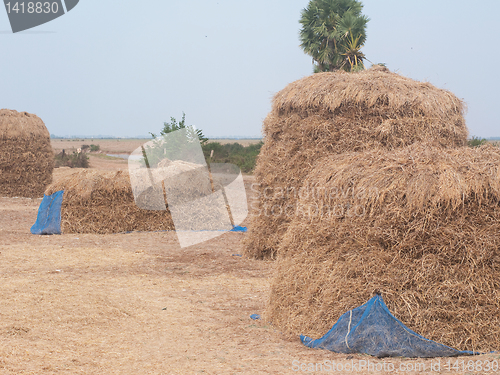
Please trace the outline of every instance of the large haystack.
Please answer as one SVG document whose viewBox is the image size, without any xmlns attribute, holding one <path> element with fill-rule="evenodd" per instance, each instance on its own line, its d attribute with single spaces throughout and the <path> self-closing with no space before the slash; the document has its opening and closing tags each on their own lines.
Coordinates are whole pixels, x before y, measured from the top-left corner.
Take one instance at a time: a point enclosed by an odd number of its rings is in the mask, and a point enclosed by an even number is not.
<svg viewBox="0 0 500 375">
<path fill-rule="evenodd" d="M 0 196 L 42 197 L 45 189 L 52 181 L 52 174 L 54 166 L 54 154 L 50 142 L 50 135 L 42 120 L 38 116 L 24 112 L 18 112 L 14 110 L 0 109 Z"/>
<path fill-rule="evenodd" d="M 102 234 L 132 231 L 147 231 L 170 230 L 175 228 L 169 211 L 155 211 L 138 208 L 134 200 L 128 172 L 108 172 L 85 170 L 66 177 L 49 186 L 44 194 L 48 195 L 64 189 L 63 202 L 61 212 L 61 227 L 63 233 L 97 233 Z"/>
<path fill-rule="evenodd" d="M 376 293 L 380 292 L 392 313 L 411 329 L 428 338 L 455 348 L 481 351 L 500 350 L 500 149 L 488 145 L 478 149 L 463 148 L 454 150 L 415 144 L 403 149 L 394 151 L 376 150 L 331 156 L 319 161 L 305 180 L 297 213 L 290 224 L 279 249 L 277 268 L 267 309 L 267 317 L 276 326 L 286 332 L 311 336 L 317 338 L 325 334 L 342 314 L 366 302 Z"/>
<path fill-rule="evenodd" d="M 463 104 L 458 98 L 448 91 L 392 73 L 383 67 L 377 66 L 366 71 L 355 73 L 336 72 L 318 73 L 290 84 L 274 97 L 272 110 L 263 123 L 264 145 L 258 159 L 255 176 L 259 191 L 258 204 L 253 205 L 252 219 L 249 225 L 246 253 L 255 258 L 274 257 L 280 241 L 288 226 L 289 220 L 295 208 L 297 193 L 305 177 L 314 166 L 315 161 L 329 154 L 368 150 L 375 148 L 395 149 L 420 141 L 429 141 L 446 148 L 455 148 L 466 144 L 468 134 L 463 117 Z"/>
</svg>

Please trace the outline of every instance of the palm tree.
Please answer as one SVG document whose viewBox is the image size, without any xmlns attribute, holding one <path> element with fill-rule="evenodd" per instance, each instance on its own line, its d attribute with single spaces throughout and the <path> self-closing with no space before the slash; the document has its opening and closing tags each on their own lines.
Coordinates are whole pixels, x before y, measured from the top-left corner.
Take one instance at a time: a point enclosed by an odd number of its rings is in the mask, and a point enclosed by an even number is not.
<svg viewBox="0 0 500 375">
<path fill-rule="evenodd" d="M 361 37 L 358 35 L 355 40 L 352 34 L 346 38 L 348 39 L 344 45 L 343 43 L 344 52 L 340 54 L 345 58 L 340 68 L 349 71 L 355 71 L 364 70 L 364 65 L 363 60 L 365 59 L 365 55 L 359 50 L 362 46 L 359 41 Z"/>
<path fill-rule="evenodd" d="M 363 69 L 364 54 L 360 50 L 366 39 L 366 25 L 369 19 L 361 13 L 363 5 L 358 0 L 311 0 L 306 8 L 302 10 L 300 22 L 302 26 L 300 33 L 301 46 L 307 54 L 312 56 L 315 67 L 315 72 L 342 70 L 350 71 Z"/>
</svg>

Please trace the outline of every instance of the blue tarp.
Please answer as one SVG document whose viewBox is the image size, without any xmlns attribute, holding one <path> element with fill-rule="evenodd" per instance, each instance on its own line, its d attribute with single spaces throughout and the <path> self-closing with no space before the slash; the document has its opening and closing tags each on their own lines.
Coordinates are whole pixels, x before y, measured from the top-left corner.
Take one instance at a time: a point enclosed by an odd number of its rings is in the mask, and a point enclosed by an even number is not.
<svg viewBox="0 0 500 375">
<path fill-rule="evenodd" d="M 339 353 L 362 353 L 380 357 L 394 356 L 411 357 L 445 357 L 478 354 L 468 351 L 460 351 L 427 339 L 409 329 L 389 311 L 380 295 L 376 295 L 363 305 L 352 310 L 342 315 L 334 326 L 322 338 L 315 340 L 305 336 L 300 337 L 304 345 L 312 348 L 325 349 Z"/>
<path fill-rule="evenodd" d="M 247 232 L 247 227 L 237 226 L 233 226 L 233 229 L 232 227 L 231 232 Z"/>
<path fill-rule="evenodd" d="M 31 228 L 31 234 L 61 234 L 61 207 L 63 199 L 63 195 L 64 191 L 60 191 L 48 196 L 45 195 L 39 207 L 36 223 Z"/>
</svg>

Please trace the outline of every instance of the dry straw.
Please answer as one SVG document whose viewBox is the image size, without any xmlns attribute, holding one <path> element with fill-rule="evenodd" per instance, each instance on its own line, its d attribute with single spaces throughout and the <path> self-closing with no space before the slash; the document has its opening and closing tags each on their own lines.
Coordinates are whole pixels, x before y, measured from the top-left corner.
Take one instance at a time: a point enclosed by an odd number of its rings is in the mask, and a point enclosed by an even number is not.
<svg viewBox="0 0 500 375">
<path fill-rule="evenodd" d="M 18 112 L 14 110 L 0 109 L 0 196 L 42 197 L 45 189 L 52 181 L 52 173 L 54 166 L 54 154 L 50 142 L 50 135 L 42 120 L 38 116 L 24 112 Z"/>
<path fill-rule="evenodd" d="M 64 189 L 63 202 L 61 212 L 61 224 L 63 233 L 97 233 L 102 234 L 132 231 L 147 231 L 170 230 L 174 229 L 173 222 L 169 211 L 153 211 L 138 208 L 135 203 L 128 173 L 123 171 L 113 172 L 91 171 L 84 170 L 66 177 L 49 186 L 44 194 L 48 195 Z"/>
<path fill-rule="evenodd" d="M 202 168 L 198 165 L 181 161 L 173 161 L 152 170 L 152 175 L 159 181 L 165 180 L 161 185 L 146 188 L 138 194 L 137 200 L 134 199 L 129 173 L 123 171 L 113 172 L 91 171 L 85 170 L 68 176 L 49 186 L 44 194 L 50 195 L 58 191 L 64 190 L 61 219 L 63 233 L 97 233 L 102 234 L 132 231 L 154 231 L 175 229 L 168 203 L 167 196 L 179 211 L 183 204 L 189 204 L 191 217 L 179 219 L 178 225 L 185 230 L 209 230 L 220 229 L 221 217 L 227 216 L 227 209 L 223 203 L 216 205 L 210 199 L 214 190 L 221 190 L 221 185 L 216 182 L 211 186 L 207 168 Z"/>
<path fill-rule="evenodd" d="M 327 155 L 378 148 L 395 149 L 421 141 L 427 141 L 446 148 L 465 146 L 468 134 L 463 115 L 464 109 L 462 101 L 448 91 L 392 73 L 379 65 L 368 70 L 358 73 L 332 72 L 315 74 L 292 83 L 274 97 L 272 110 L 263 123 L 264 144 L 257 162 L 255 177 L 259 192 L 257 208 L 253 210 L 246 245 L 246 255 L 257 258 L 275 257 L 279 243 L 288 226 L 290 217 L 286 214 L 294 209 L 296 202 L 296 194 L 308 172 L 312 169 L 317 160 Z"/>
<path fill-rule="evenodd" d="M 407 326 L 425 337 L 459 349 L 486 351 L 500 349 L 500 196 L 500 149 L 486 145 L 478 149 L 464 148 L 447 150 L 423 144 L 414 144 L 404 149 L 389 151 L 380 149 L 363 152 L 329 156 L 319 161 L 304 182 L 298 207 L 280 246 L 276 271 L 267 308 L 267 319 L 285 332 L 319 337 L 328 331 L 342 314 L 366 302 L 377 292 L 381 293 L 390 310 Z"/>
</svg>

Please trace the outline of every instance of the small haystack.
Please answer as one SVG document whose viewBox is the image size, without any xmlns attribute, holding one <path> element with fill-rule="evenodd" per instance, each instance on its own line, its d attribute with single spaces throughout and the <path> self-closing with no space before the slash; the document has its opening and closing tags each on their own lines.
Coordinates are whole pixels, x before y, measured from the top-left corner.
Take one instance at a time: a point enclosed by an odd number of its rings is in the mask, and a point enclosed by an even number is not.
<svg viewBox="0 0 500 375">
<path fill-rule="evenodd" d="M 103 234 L 133 231 L 147 231 L 174 230 L 174 225 L 169 211 L 155 211 L 138 208 L 134 200 L 128 172 L 121 171 L 115 172 L 108 172 L 85 170 L 64 178 L 49 186 L 44 194 L 49 195 L 64 189 L 63 202 L 61 212 L 61 227 L 63 233 L 94 233 Z"/>
<path fill-rule="evenodd" d="M 14 110 L 0 109 L 0 196 L 42 197 L 45 189 L 52 181 L 52 174 L 54 166 L 54 154 L 50 142 L 50 135 L 42 120 L 38 116 L 24 112 L 18 112 Z"/>
<path fill-rule="evenodd" d="M 432 142 L 442 147 L 453 148 L 466 145 L 468 134 L 463 115 L 464 107 L 462 102 L 450 92 L 435 87 L 428 83 L 418 82 L 391 72 L 379 65 L 358 73 L 335 72 L 318 73 L 290 84 L 274 97 L 272 110 L 265 120 L 263 126 L 265 138 L 255 171 L 255 177 L 259 192 L 249 227 L 246 254 L 256 258 L 274 257 L 280 241 L 287 228 L 297 200 L 297 195 L 303 180 L 318 159 L 330 154 L 368 150 L 375 148 L 395 149 L 421 141 Z"/>
<path fill-rule="evenodd" d="M 278 262 L 267 310 L 267 318 L 278 328 L 293 334 L 304 334 L 317 338 L 326 333 L 342 314 L 365 303 L 376 293 L 381 293 L 391 312 L 411 329 L 427 338 L 461 350 L 487 351 L 500 349 L 500 149 L 486 145 L 478 149 L 464 148 L 446 150 L 421 144 L 415 144 L 400 150 L 376 150 L 330 156 L 319 161 L 304 182 L 298 209 L 284 237 L 279 250 Z"/>
</svg>

